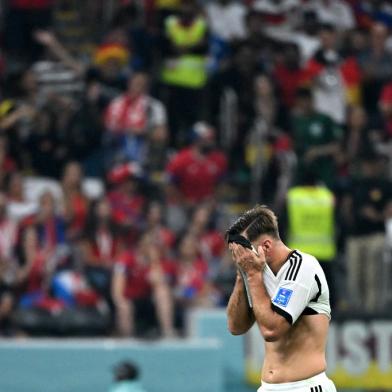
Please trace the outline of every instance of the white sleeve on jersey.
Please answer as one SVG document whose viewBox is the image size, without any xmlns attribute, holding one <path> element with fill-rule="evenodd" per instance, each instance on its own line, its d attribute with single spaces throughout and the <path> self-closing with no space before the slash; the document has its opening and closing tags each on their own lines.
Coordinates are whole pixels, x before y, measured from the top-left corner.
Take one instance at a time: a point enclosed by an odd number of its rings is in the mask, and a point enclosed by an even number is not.
<svg viewBox="0 0 392 392">
<path fill-rule="evenodd" d="M 291 265 L 285 273 L 275 291 L 271 299 L 272 303 L 272 308 L 278 313 L 284 317 L 292 324 L 303 314 L 305 310 L 312 314 L 317 313 L 308 307 L 309 303 L 319 297 L 321 293 L 321 285 L 320 280 L 317 274 L 317 270 L 314 266 L 314 262 L 318 264 L 316 260 L 303 259 L 303 255 L 296 251 L 290 261 Z"/>
</svg>

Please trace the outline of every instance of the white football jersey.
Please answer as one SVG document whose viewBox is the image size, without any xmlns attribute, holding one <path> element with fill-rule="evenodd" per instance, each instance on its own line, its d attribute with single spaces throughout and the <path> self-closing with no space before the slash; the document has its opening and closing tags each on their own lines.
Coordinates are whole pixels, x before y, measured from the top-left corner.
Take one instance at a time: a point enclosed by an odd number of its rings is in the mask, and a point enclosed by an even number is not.
<svg viewBox="0 0 392 392">
<path fill-rule="evenodd" d="M 322 268 L 316 258 L 310 255 L 293 249 L 286 261 L 276 275 L 272 271 L 267 264 L 263 272 L 264 283 L 272 302 L 273 309 L 284 317 L 292 324 L 303 314 L 307 315 L 316 314 L 324 314 L 331 318 L 331 312 L 329 298 L 329 288 Z"/>
</svg>

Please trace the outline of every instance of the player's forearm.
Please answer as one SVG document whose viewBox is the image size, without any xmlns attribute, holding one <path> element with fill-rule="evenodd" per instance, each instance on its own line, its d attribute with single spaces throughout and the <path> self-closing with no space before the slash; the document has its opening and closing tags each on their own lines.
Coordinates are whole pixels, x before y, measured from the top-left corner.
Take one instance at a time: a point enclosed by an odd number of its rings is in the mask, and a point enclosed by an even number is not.
<svg viewBox="0 0 392 392">
<path fill-rule="evenodd" d="M 265 287 L 261 273 L 248 274 L 248 279 L 249 287 L 253 302 L 253 312 L 257 323 L 261 331 L 263 336 L 266 341 L 277 341 L 283 333 L 285 333 L 289 325 L 286 320 L 285 320 L 272 309 L 271 300 Z"/>
<path fill-rule="evenodd" d="M 245 289 L 243 284 L 242 279 L 238 273 L 236 280 L 235 286 L 231 295 L 229 301 L 227 308 L 228 326 L 229 331 L 234 335 L 238 335 L 246 333 L 253 324 L 255 320 L 253 313 L 249 307 L 247 302 Z"/>
</svg>

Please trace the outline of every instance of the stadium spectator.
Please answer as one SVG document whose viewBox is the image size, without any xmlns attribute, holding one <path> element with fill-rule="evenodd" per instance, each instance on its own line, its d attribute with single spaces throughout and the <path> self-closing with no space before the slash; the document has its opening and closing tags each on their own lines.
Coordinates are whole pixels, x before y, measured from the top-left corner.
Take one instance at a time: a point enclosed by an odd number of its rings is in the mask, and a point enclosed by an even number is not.
<svg viewBox="0 0 392 392">
<path fill-rule="evenodd" d="M 300 177 L 307 171 L 317 174 L 317 180 L 322 181 L 331 188 L 334 184 L 337 174 L 335 161 L 339 148 L 340 132 L 340 128 L 336 126 L 331 118 L 313 109 L 311 91 L 305 88 L 297 90 L 296 105 L 293 112 L 292 123 L 292 134 L 294 142 L 294 147 L 298 158 L 297 177 L 297 181 L 301 182 Z"/>
<path fill-rule="evenodd" d="M 286 109 L 291 109 L 294 104 L 296 90 L 304 84 L 306 80 L 306 74 L 301 64 L 298 46 L 294 44 L 288 44 L 284 46 L 284 50 L 281 56 L 277 56 L 276 62 L 273 71 L 273 76 L 276 81 L 279 92 L 281 95 L 282 102 Z"/>
<path fill-rule="evenodd" d="M 188 233 L 193 235 L 196 239 L 199 245 L 201 257 L 208 262 L 211 271 L 218 266 L 225 250 L 225 242 L 222 233 L 215 228 L 213 222 L 213 209 L 211 205 L 200 205 L 194 210 L 189 226 Z"/>
<path fill-rule="evenodd" d="M 87 217 L 88 207 L 89 207 L 88 200 L 84 195 L 82 191 L 82 185 L 83 175 L 80 163 L 71 161 L 65 166 L 62 178 L 62 187 L 64 199 L 64 216 L 67 226 L 67 236 L 69 239 L 73 239 L 81 234 L 85 226 Z"/>
<path fill-rule="evenodd" d="M 200 306 L 205 307 L 212 307 L 218 302 L 217 297 L 208 275 L 209 271 L 208 264 L 199 254 L 199 246 L 197 238 L 191 234 L 186 234 L 179 243 L 178 258 L 177 284 L 175 290 L 177 301 L 184 312 L 189 308 Z"/>
<path fill-rule="evenodd" d="M 345 297 L 350 299 L 350 306 L 355 309 L 361 309 L 367 312 L 374 312 L 382 308 L 382 301 L 378 298 L 380 269 L 383 258 L 383 251 L 385 244 L 385 222 L 390 212 L 390 204 L 392 200 L 391 191 L 391 184 L 383 178 L 382 173 L 385 163 L 383 158 L 373 152 L 362 156 L 360 176 L 353 179 L 352 184 L 347 190 L 342 203 L 342 211 L 343 217 L 349 230 L 349 235 L 346 242 L 347 262 L 347 286 L 349 295 Z"/>
<path fill-rule="evenodd" d="M 91 205 L 90 209 L 89 218 L 85 227 L 84 234 L 80 242 L 81 258 L 82 258 L 84 273 L 88 282 L 93 289 L 111 304 L 111 280 L 113 267 L 117 258 L 124 248 L 124 243 L 122 234 L 113 219 L 111 207 L 108 200 L 103 198 Z"/>
<path fill-rule="evenodd" d="M 227 159 L 224 153 L 215 148 L 215 130 L 207 124 L 203 123 L 197 123 L 193 125 L 192 136 L 192 144 L 188 147 L 181 149 L 168 163 L 166 170 L 170 180 L 170 192 L 178 191 L 181 199 L 187 204 L 191 206 L 214 197 L 216 189 L 227 170 Z"/>
<path fill-rule="evenodd" d="M 144 235 L 140 241 L 135 251 L 127 250 L 116 259 L 113 272 L 112 293 L 116 314 L 116 326 L 120 336 L 131 336 L 139 332 L 136 322 L 147 323 L 144 327 L 144 333 L 148 332 L 157 320 L 162 336 L 174 336 L 174 305 L 172 293 L 170 287 L 175 283 L 176 275 L 176 265 L 162 254 L 160 247 L 149 235 Z"/>
<path fill-rule="evenodd" d="M 113 187 L 108 193 L 108 199 L 112 209 L 114 221 L 123 228 L 130 230 L 130 239 L 135 239 L 143 224 L 143 208 L 146 202 L 145 197 L 141 192 L 142 172 L 141 168 L 135 162 L 114 167 L 109 174 L 109 181 Z"/>
<path fill-rule="evenodd" d="M 164 86 L 163 97 L 168 106 L 171 143 L 178 145 L 183 144 L 186 130 L 194 123 L 199 120 L 202 112 L 203 89 L 207 81 L 207 57 L 208 49 L 207 38 L 208 26 L 206 20 L 198 8 L 196 1 L 188 0 L 181 3 L 178 16 L 172 15 L 166 18 L 165 23 L 164 38 L 162 48 L 163 55 L 162 82 Z"/>
<path fill-rule="evenodd" d="M 142 165 L 146 163 L 147 145 L 148 139 L 155 133 L 161 133 L 166 131 L 166 113 L 165 108 L 161 102 L 148 95 L 148 78 L 147 74 L 139 72 L 134 74 L 128 81 L 128 89 L 126 94 L 122 95 L 111 102 L 106 111 L 105 118 L 105 125 L 115 145 L 115 161 L 136 161 Z"/>
<path fill-rule="evenodd" d="M 147 209 L 146 216 L 146 227 L 145 232 L 154 239 L 155 242 L 161 246 L 162 253 L 165 257 L 169 257 L 173 252 L 176 239 L 175 235 L 164 223 L 164 216 L 163 205 L 157 202 L 152 201 L 149 205 Z"/>
<path fill-rule="evenodd" d="M 387 27 L 381 23 L 374 23 L 370 30 L 370 40 L 369 45 L 358 57 L 358 61 L 362 70 L 363 76 L 363 91 L 364 105 L 371 116 L 374 116 L 377 110 L 377 104 L 382 87 L 392 76 L 392 70 L 390 66 L 392 59 L 392 55 L 387 51 L 386 43 L 389 33 Z"/>
<path fill-rule="evenodd" d="M 338 159 L 340 168 L 339 167 L 340 176 L 344 178 L 348 176 L 357 177 L 359 173 L 360 161 L 362 156 L 374 150 L 378 132 L 369 128 L 369 120 L 366 112 L 362 106 L 354 106 L 349 109 L 347 119 L 347 123 L 343 137 L 341 141 L 341 148 Z"/>
<path fill-rule="evenodd" d="M 325 114 L 332 118 L 336 123 L 341 124 L 345 122 L 346 110 L 346 103 L 359 103 L 359 85 L 361 81 L 361 74 L 359 66 L 355 58 L 352 57 L 342 58 L 337 47 L 337 36 L 336 31 L 333 26 L 326 24 L 321 27 L 319 32 L 321 47 L 316 52 L 305 68 L 308 80 L 314 84 L 313 90 L 315 110 Z"/>
</svg>

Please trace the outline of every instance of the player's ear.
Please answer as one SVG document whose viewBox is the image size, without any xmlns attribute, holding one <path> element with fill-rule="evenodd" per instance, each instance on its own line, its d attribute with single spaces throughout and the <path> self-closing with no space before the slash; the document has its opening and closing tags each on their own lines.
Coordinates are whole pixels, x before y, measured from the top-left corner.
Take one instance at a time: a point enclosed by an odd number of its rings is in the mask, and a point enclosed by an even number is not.
<svg viewBox="0 0 392 392">
<path fill-rule="evenodd" d="M 271 249 L 272 245 L 272 241 L 270 239 L 267 238 L 263 241 L 262 245 L 264 252 L 265 253 L 269 253 L 269 252 Z"/>
</svg>

